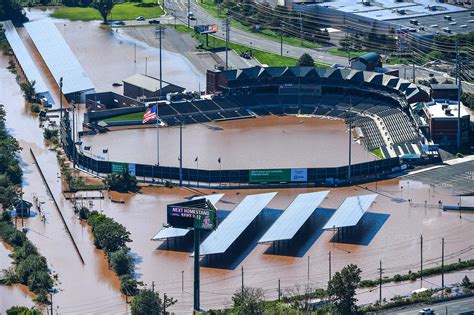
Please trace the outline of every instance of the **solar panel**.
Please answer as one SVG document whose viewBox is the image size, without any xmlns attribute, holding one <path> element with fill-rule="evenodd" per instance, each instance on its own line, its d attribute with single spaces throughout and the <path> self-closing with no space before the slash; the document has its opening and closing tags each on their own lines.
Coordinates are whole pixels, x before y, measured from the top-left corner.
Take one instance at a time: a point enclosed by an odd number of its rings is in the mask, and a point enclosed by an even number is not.
<svg viewBox="0 0 474 315">
<path fill-rule="evenodd" d="M 66 94 L 96 89 L 93 84 L 86 74 L 84 70 L 74 54 L 53 22 L 49 19 L 45 19 L 23 24 L 57 83 L 63 76 L 63 93 Z"/>
<path fill-rule="evenodd" d="M 200 245 L 200 255 L 206 255 L 224 253 L 253 221 L 258 215 L 273 198 L 277 193 L 275 192 L 247 196 L 228 216 L 218 227 L 215 231 L 210 234 L 208 238 Z"/>
<path fill-rule="evenodd" d="M 22 69 L 23 70 L 28 81 L 35 81 L 35 90 L 37 94 L 49 94 L 48 90 L 44 81 L 41 75 L 28 52 L 28 51 L 23 42 L 19 36 L 14 26 L 10 20 L 6 21 L 0 22 L 3 26 L 5 31 L 5 35 Z"/>
<path fill-rule="evenodd" d="M 378 194 L 371 194 L 369 195 L 355 196 L 346 198 L 342 204 L 337 210 L 336 212 L 330 219 L 323 228 L 325 230 L 334 228 L 349 227 L 357 225 L 357 224 L 368 209 L 374 201 Z"/>
<path fill-rule="evenodd" d="M 191 230 L 187 229 L 177 228 L 171 227 L 166 227 L 162 229 L 151 239 L 154 240 L 161 240 L 169 238 L 179 237 L 183 237 Z M 215 206 L 224 195 L 225 194 L 212 194 L 214 195 L 197 196 L 190 199 L 192 200 L 196 200 L 200 199 L 205 198 L 208 200 Z"/>
<path fill-rule="evenodd" d="M 321 191 L 323 192 L 318 192 L 299 194 L 296 198 L 264 235 L 259 241 L 259 243 L 273 242 L 275 241 L 292 239 L 294 236 L 317 208 L 330 191 Z"/>
</svg>

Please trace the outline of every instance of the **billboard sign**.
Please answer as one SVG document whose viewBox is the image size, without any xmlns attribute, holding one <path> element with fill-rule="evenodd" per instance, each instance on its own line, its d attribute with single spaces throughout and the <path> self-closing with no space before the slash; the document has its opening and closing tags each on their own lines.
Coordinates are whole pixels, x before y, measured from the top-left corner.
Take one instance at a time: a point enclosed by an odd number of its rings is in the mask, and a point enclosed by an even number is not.
<svg viewBox="0 0 474 315">
<path fill-rule="evenodd" d="M 136 165 L 133 163 L 129 163 L 128 166 L 128 171 L 131 176 L 136 176 Z"/>
<path fill-rule="evenodd" d="M 194 28 L 195 32 L 199 33 L 200 34 L 208 34 L 217 33 L 218 31 L 218 26 L 215 24 L 211 24 L 209 25 L 196 25 Z"/>
<path fill-rule="evenodd" d="M 249 181 L 253 183 L 261 183 L 265 182 L 269 183 L 274 182 L 307 182 L 307 168 L 294 168 L 292 169 L 272 169 L 250 170 L 249 173 Z"/>
<path fill-rule="evenodd" d="M 217 212 L 212 203 L 204 199 L 168 205 L 167 208 L 167 221 L 170 226 L 177 228 L 192 228 L 208 230 L 214 230 L 217 226 Z"/>
<path fill-rule="evenodd" d="M 127 170 L 128 170 L 128 163 L 112 162 L 111 164 L 112 170 L 111 168 L 112 173 L 116 174 L 120 174 Z"/>
</svg>

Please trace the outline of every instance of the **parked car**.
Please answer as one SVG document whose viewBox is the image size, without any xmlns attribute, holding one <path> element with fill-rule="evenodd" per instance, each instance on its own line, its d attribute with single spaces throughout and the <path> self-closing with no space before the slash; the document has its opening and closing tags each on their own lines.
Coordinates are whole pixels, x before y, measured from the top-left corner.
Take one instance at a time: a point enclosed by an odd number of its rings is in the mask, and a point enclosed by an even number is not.
<svg viewBox="0 0 474 315">
<path fill-rule="evenodd" d="M 433 315 L 434 313 L 434 311 L 429 308 L 424 308 L 418 312 L 420 313 L 418 314 L 429 315 Z"/>
<path fill-rule="evenodd" d="M 160 24 L 160 21 L 155 19 L 153 20 L 149 20 L 149 24 Z"/>
<path fill-rule="evenodd" d="M 191 20 L 196 20 L 195 16 L 194 16 L 193 12 L 189 12 L 188 14 L 188 18 Z"/>
<path fill-rule="evenodd" d="M 144 16 L 139 16 L 135 19 L 138 21 L 144 21 L 145 20 Z"/>
</svg>

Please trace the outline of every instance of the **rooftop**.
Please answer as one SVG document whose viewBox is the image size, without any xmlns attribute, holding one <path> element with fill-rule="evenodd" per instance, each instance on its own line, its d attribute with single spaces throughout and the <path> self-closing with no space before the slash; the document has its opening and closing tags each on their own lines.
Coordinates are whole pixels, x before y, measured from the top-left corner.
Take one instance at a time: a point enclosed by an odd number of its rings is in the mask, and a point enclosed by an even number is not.
<svg viewBox="0 0 474 315">
<path fill-rule="evenodd" d="M 459 87 L 455 84 L 431 84 L 431 89 L 434 90 L 457 90 L 458 88 Z"/>
<path fill-rule="evenodd" d="M 160 80 L 156 78 L 147 75 L 139 74 L 135 74 L 123 80 L 124 83 L 126 83 L 139 87 L 143 88 L 145 90 L 152 92 L 156 92 L 160 90 Z M 169 85 L 170 85 L 170 83 L 162 80 L 162 86 L 163 88 Z"/>
<path fill-rule="evenodd" d="M 427 109 L 429 113 L 431 118 L 450 118 L 457 119 L 458 115 L 458 103 L 453 101 L 441 102 L 435 102 L 427 103 Z M 469 115 L 461 102 L 461 109 L 460 116 L 463 117 Z M 448 112 L 445 110 L 449 110 Z"/>
</svg>

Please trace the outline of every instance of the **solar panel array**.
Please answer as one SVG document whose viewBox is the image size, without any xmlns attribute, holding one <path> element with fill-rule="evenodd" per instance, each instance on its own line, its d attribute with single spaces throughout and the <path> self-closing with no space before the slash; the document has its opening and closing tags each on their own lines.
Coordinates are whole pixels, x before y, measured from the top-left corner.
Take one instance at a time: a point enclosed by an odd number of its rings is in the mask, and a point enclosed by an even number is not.
<svg viewBox="0 0 474 315">
<path fill-rule="evenodd" d="M 207 255 L 224 253 L 236 240 L 275 196 L 276 192 L 246 196 L 243 200 L 227 217 L 218 227 L 215 231 L 210 234 L 200 245 L 200 255 Z"/>
<path fill-rule="evenodd" d="M 14 26 L 10 20 L 2 22 L 5 31 L 5 35 L 22 69 L 23 70 L 28 81 L 35 81 L 35 90 L 37 94 L 49 94 L 48 89 L 41 75 L 33 61 L 28 51 L 23 42 L 19 36 Z"/>
<path fill-rule="evenodd" d="M 170 227 L 165 227 L 156 234 L 152 239 L 153 240 L 161 240 L 170 238 L 181 237 L 185 236 L 191 230 L 187 229 Z M 224 195 L 225 194 L 212 194 L 214 195 L 197 196 L 190 199 L 192 200 L 196 200 L 200 199 L 205 198 L 208 200 L 215 206 Z"/>
<path fill-rule="evenodd" d="M 321 191 L 323 192 L 318 192 L 299 194 L 291 204 L 263 236 L 259 241 L 259 243 L 273 242 L 276 241 L 292 239 L 298 231 L 309 218 L 328 194 L 330 191 Z"/>
<path fill-rule="evenodd" d="M 357 225 L 357 224 L 375 200 L 378 195 L 376 194 L 368 194 L 370 195 L 355 196 L 346 198 L 342 204 L 337 210 L 336 212 L 330 219 L 323 228 L 324 230 L 336 228 L 349 227 Z"/>
<path fill-rule="evenodd" d="M 47 19 L 26 23 L 24 25 L 33 42 L 38 50 L 53 76 L 57 83 L 63 77 L 63 93 L 67 95 L 71 93 L 92 90 L 96 89 L 74 54 L 53 22 Z"/>
</svg>

